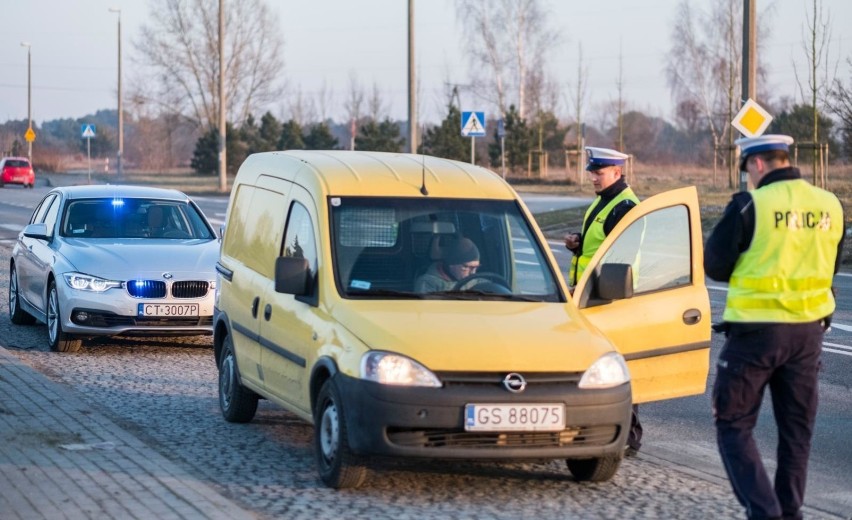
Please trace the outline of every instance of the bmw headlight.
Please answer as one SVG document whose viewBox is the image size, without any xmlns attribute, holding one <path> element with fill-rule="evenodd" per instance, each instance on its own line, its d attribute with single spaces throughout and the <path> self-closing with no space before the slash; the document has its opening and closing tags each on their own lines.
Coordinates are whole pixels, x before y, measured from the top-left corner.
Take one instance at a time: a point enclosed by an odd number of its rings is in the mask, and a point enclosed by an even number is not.
<svg viewBox="0 0 852 520">
<path fill-rule="evenodd" d="M 112 288 L 121 287 L 121 282 L 102 278 L 81 273 L 71 272 L 63 275 L 67 284 L 73 289 L 96 292 L 103 292 Z"/>
<path fill-rule="evenodd" d="M 624 357 L 615 352 L 610 352 L 602 356 L 589 367 L 582 376 L 578 386 L 582 389 L 602 389 L 615 387 L 630 381 L 630 375 Z"/>
<path fill-rule="evenodd" d="M 362 356 L 360 370 L 361 378 L 382 384 L 403 386 L 442 387 L 441 382 L 432 372 L 419 363 L 407 357 L 389 352 L 379 351 L 370 351 Z"/>
</svg>

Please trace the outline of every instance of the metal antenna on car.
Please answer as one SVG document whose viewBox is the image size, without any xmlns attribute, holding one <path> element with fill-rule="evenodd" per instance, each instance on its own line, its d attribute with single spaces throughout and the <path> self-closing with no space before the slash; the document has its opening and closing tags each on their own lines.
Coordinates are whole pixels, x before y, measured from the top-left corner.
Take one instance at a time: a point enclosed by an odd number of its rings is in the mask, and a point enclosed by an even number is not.
<svg viewBox="0 0 852 520">
<path fill-rule="evenodd" d="M 428 196 L 428 191 L 425 185 L 425 154 L 421 154 L 422 156 L 422 173 L 421 186 L 420 191 L 422 195 L 427 196 Z"/>
</svg>

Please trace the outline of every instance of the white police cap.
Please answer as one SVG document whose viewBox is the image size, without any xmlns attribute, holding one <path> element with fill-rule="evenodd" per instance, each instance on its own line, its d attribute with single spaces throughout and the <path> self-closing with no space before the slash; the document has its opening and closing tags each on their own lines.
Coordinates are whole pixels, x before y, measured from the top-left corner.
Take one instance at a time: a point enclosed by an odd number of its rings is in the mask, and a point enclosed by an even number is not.
<svg viewBox="0 0 852 520">
<path fill-rule="evenodd" d="M 586 147 L 585 150 L 588 159 L 586 169 L 588 171 L 594 171 L 609 166 L 620 166 L 625 164 L 628 155 L 611 149 L 594 147 Z"/>
<path fill-rule="evenodd" d="M 774 134 L 770 134 L 757 137 L 745 138 L 736 139 L 735 144 L 739 146 L 741 150 L 741 157 L 746 157 L 758 153 L 777 150 L 789 151 L 789 147 L 795 140 L 791 137 L 786 135 Z"/>
</svg>

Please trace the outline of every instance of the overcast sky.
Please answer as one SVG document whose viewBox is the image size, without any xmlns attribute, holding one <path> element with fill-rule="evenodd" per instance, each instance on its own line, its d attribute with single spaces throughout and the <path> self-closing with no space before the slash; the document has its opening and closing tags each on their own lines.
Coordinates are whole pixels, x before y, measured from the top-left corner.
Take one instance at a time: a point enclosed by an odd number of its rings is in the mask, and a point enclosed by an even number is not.
<svg viewBox="0 0 852 520">
<path fill-rule="evenodd" d="M 147 0 L 5 0 L 1 9 L 4 22 L 0 40 L 0 121 L 27 118 L 27 51 L 20 42 L 30 42 L 32 55 L 32 114 L 37 124 L 54 118 L 77 117 L 117 106 L 117 14 L 108 11 L 111 6 L 121 8 L 125 93 L 132 74 L 133 41 L 139 37 L 139 27 L 151 18 Z M 342 106 L 353 71 L 368 91 L 374 83 L 387 98 L 391 117 L 407 118 L 407 0 L 269 0 L 280 18 L 284 44 L 284 73 L 290 86 L 300 88 L 305 96 L 314 96 L 324 82 L 335 91 L 329 116 L 338 121 L 344 118 Z M 562 32 L 562 41 L 551 55 L 552 69 L 567 93 L 559 114 L 568 117 L 571 87 L 577 68 L 578 42 L 583 42 L 584 60 L 589 68 L 589 108 L 616 99 L 619 55 L 623 57 L 624 94 L 629 107 L 663 117 L 671 116 L 670 95 L 665 83 L 665 58 L 672 36 L 671 26 L 678 0 L 597 0 L 593 1 L 553 0 L 550 4 L 552 27 Z M 443 116 L 446 102 L 444 81 L 465 84 L 471 76 L 463 52 L 463 39 L 477 36 L 456 19 L 453 0 L 416 0 L 415 5 L 416 62 L 421 84 L 421 120 L 435 122 Z M 794 96 L 797 92 L 793 61 L 797 61 L 800 74 L 806 70 L 802 42 L 806 14 L 811 8 L 812 0 L 756 0 L 759 12 L 772 5 L 774 29 L 761 62 L 769 65 L 771 90 L 778 95 Z M 852 55 L 852 37 L 843 33 L 852 17 L 852 3 L 848 0 L 821 0 L 833 23 L 831 59 L 839 61 L 838 74 L 847 82 L 852 75 L 846 59 Z M 487 106 L 469 96 L 462 96 L 462 110 L 489 110 Z M 277 117 L 288 116 L 286 101 L 270 108 Z M 695 0 L 695 7 L 708 8 L 714 0 Z"/>
</svg>

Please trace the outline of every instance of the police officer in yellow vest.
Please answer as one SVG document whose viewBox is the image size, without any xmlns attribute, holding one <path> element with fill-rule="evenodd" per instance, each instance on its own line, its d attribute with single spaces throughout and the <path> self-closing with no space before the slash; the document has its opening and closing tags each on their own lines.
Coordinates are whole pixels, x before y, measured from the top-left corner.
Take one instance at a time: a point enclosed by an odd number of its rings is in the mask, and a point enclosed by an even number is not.
<svg viewBox="0 0 852 520">
<path fill-rule="evenodd" d="M 794 139 L 781 134 L 736 140 L 741 149 L 741 169 L 747 171 L 754 190 L 735 194 L 706 243 L 704 264 L 708 277 L 729 283 L 723 325 L 715 327 L 725 331 L 727 338 L 719 357 L 712 399 L 719 451 L 734 492 L 750 518 L 802 518 L 808 460 L 818 400 L 817 391 L 822 339 L 835 307 L 831 284 L 840 264 L 844 232 L 843 210 L 837 197 L 802 180 L 799 170 L 790 166 L 788 150 Z M 778 433 L 777 466 L 773 482 L 766 472 L 752 434 L 767 385 L 770 390 Z"/>
<path fill-rule="evenodd" d="M 623 178 L 622 169 L 629 155 L 611 149 L 592 147 L 586 147 L 587 163 L 586 169 L 593 184 L 597 197 L 585 213 L 582 233 L 572 233 L 565 236 L 565 245 L 573 254 L 569 275 L 569 285 L 575 286 L 589 262 L 606 237 L 626 213 L 638 204 L 639 200 Z M 628 436 L 627 455 L 635 453 L 641 447 L 642 427 L 638 417 L 638 407 L 634 406 L 630 431 Z"/>
<path fill-rule="evenodd" d="M 626 213 L 640 201 L 623 178 L 622 169 L 628 156 L 618 151 L 604 148 L 586 147 L 587 163 L 586 169 L 594 186 L 597 197 L 585 213 L 582 232 L 569 234 L 565 238 L 565 247 L 574 253 L 569 273 L 569 284 L 574 287 L 604 239 Z"/>
</svg>

